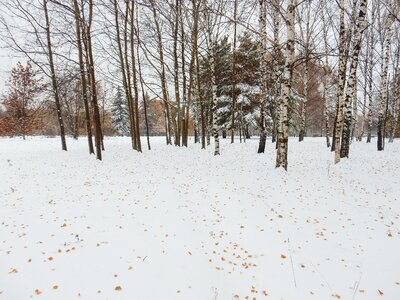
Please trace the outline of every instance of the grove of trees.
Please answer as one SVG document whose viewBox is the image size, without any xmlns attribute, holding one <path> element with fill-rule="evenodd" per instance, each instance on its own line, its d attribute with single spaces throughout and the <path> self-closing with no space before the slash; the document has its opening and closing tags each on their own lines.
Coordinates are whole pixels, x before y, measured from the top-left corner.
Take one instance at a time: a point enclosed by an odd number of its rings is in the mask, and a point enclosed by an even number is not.
<svg viewBox="0 0 400 300">
<path fill-rule="evenodd" d="M 221 153 L 220 139 L 229 137 L 232 144 L 256 136 L 259 140 L 258 153 L 264 153 L 266 147 L 276 148 L 276 167 L 288 168 L 289 136 L 297 136 L 300 143 L 309 136 L 323 136 L 328 150 L 334 152 L 335 163 L 351 156 L 351 143 L 376 141 L 378 151 L 384 150 L 386 141 L 390 143 L 400 135 L 400 5 L 397 0 L 194 0 L 2 0 L 0 39 L 11 55 L 22 57 L 26 64 L 18 63 L 11 71 L 7 89 L 1 99 L 0 114 L 0 136 L 24 136 L 46 132 L 60 135 L 62 151 L 67 149 L 66 135 L 87 137 L 89 153 L 101 161 L 105 135 L 130 136 L 133 151 L 143 152 L 141 136 L 147 136 L 147 149 L 151 149 L 149 135 L 163 133 L 167 145 L 187 147 L 191 137 L 203 149 L 213 144 L 215 156 Z M 272 144 L 267 145 L 267 136 L 271 137 Z"/>
</svg>

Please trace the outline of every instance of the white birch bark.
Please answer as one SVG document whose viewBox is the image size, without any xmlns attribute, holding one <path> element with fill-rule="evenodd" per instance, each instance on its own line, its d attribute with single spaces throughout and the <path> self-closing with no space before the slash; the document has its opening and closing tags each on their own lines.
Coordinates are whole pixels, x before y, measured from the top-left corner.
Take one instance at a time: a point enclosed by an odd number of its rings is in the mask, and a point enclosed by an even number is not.
<svg viewBox="0 0 400 300">
<path fill-rule="evenodd" d="M 346 92 L 345 105 L 345 111 L 341 145 L 340 154 L 340 158 L 348 157 L 349 153 L 349 148 L 351 132 L 352 114 L 352 99 L 354 99 L 356 91 L 357 77 L 357 72 L 359 55 L 361 47 L 361 42 L 362 34 L 365 29 L 367 24 L 365 19 L 367 10 L 367 0 L 361 0 L 357 20 L 354 42 L 348 83 Z"/>
<path fill-rule="evenodd" d="M 286 20 L 287 31 L 286 58 L 283 79 L 283 85 L 280 100 L 280 105 L 281 109 L 278 127 L 278 142 L 276 162 L 276 167 L 282 167 L 287 171 L 288 161 L 287 157 L 288 153 L 288 132 L 289 128 L 288 111 L 288 104 L 290 99 L 291 81 L 294 58 L 294 48 L 295 30 L 294 26 L 295 16 L 296 0 L 291 0 L 287 8 L 285 22 Z"/>
<path fill-rule="evenodd" d="M 259 8 L 260 12 L 259 19 L 259 34 L 260 40 L 259 47 L 259 51 L 261 59 L 260 66 L 261 77 L 260 90 L 260 97 L 259 101 L 260 105 L 260 138 L 259 142 L 258 153 L 264 153 L 265 149 L 266 139 L 266 134 L 265 117 L 266 113 L 265 110 L 267 90 L 267 58 L 267 44 L 266 21 L 266 5 L 265 0 L 259 0 Z"/>
<path fill-rule="evenodd" d="M 374 31 L 375 15 L 375 10 L 372 6 L 371 23 L 370 32 L 368 44 L 369 49 L 368 64 L 368 97 L 369 105 L 368 103 L 367 122 L 367 143 L 371 142 L 372 131 L 373 119 L 373 81 L 374 61 L 375 57 L 374 53 L 375 37 Z"/>
<path fill-rule="evenodd" d="M 324 74 L 323 87 L 323 96 L 324 110 L 325 132 L 327 149 L 331 147 L 329 136 L 330 134 L 329 127 L 329 118 L 328 103 L 326 95 L 327 91 L 328 77 L 328 64 L 329 66 L 328 57 L 328 28 L 324 13 L 325 12 L 322 13 L 323 29 L 324 49 L 326 53 L 325 58 Z"/>
<path fill-rule="evenodd" d="M 385 52 L 383 60 L 383 71 L 381 75 L 380 96 L 380 101 L 378 117 L 377 138 L 377 147 L 378 151 L 384 151 L 384 144 L 385 134 L 384 130 L 385 116 L 386 106 L 388 98 L 388 70 L 390 51 L 392 34 L 392 30 L 391 30 L 393 22 L 393 17 L 389 11 L 389 14 L 386 23 Z"/>
<path fill-rule="evenodd" d="M 340 136 L 342 128 L 343 122 L 344 96 L 344 90 L 346 71 L 345 46 L 345 21 L 344 17 L 345 9 L 345 0 L 340 0 L 340 23 L 339 59 L 339 68 L 338 75 L 339 79 L 338 84 L 337 112 L 335 128 L 335 136 L 334 140 L 335 158 L 335 163 L 338 163 L 340 160 Z"/>
<path fill-rule="evenodd" d="M 217 108 L 217 91 L 215 71 L 215 47 L 216 41 L 211 27 L 210 20 L 207 29 L 208 33 L 209 45 L 210 65 L 211 77 L 212 95 L 211 112 L 212 116 L 211 124 L 212 134 L 214 138 L 214 142 L 215 146 L 214 151 L 214 155 L 220 155 L 220 149 L 218 129 L 217 123 L 218 119 Z"/>
</svg>

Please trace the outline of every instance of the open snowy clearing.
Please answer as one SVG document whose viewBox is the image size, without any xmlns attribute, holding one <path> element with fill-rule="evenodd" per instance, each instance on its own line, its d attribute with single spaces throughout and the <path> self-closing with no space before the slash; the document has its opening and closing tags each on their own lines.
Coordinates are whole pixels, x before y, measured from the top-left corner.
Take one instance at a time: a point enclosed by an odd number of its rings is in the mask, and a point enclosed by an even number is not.
<svg viewBox="0 0 400 300">
<path fill-rule="evenodd" d="M 13 300 L 40 299 L 62 300 L 81 299 L 192 299 L 297 299 L 400 299 L 400 143 L 388 144 L 384 152 L 377 152 L 375 143 L 353 143 L 349 158 L 334 166 L 332 152 L 327 150 L 323 138 L 308 138 L 302 143 L 290 139 L 288 173 L 274 168 L 275 150 L 269 140 L 266 154 L 256 155 L 258 139 L 232 145 L 226 140 L 222 141 L 222 155 L 214 158 L 212 146 L 205 151 L 191 143 L 190 150 L 164 146 L 165 138 L 151 138 L 153 150 L 139 154 L 130 150 L 130 138 L 110 138 L 105 141 L 104 161 L 100 162 L 89 156 L 85 137 L 78 141 L 68 140 L 70 151 L 61 153 L 58 139 L 35 138 L 24 141 L 17 139 L 0 139 L 0 299 Z"/>
</svg>

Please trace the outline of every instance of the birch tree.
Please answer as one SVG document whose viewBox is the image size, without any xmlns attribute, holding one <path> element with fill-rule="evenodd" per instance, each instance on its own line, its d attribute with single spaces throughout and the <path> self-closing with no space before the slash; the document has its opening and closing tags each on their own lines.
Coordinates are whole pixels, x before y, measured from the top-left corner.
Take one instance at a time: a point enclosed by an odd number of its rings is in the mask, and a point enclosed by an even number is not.
<svg viewBox="0 0 400 300">
<path fill-rule="evenodd" d="M 332 147 L 335 152 L 335 163 L 338 163 L 340 160 L 340 136 L 342 128 L 343 122 L 344 98 L 345 79 L 346 73 L 345 47 L 345 0 L 340 0 L 340 6 L 339 4 L 340 12 L 340 19 L 339 42 L 339 58 L 338 81 L 338 91 L 336 109 L 337 109 L 335 122 L 334 133 L 332 141 Z"/>
<path fill-rule="evenodd" d="M 376 42 L 375 35 L 375 22 L 376 18 L 375 17 L 376 6 L 373 2 L 369 31 L 368 42 L 368 102 L 367 125 L 367 138 L 366 142 L 369 143 L 371 142 L 372 133 L 373 117 L 373 80 L 375 61 L 375 52 L 374 50 Z"/>
<path fill-rule="evenodd" d="M 288 105 L 290 97 L 292 74 L 294 59 L 295 26 L 294 24 L 295 18 L 295 12 L 297 1 L 295 0 L 291 0 L 288 5 L 285 20 L 287 28 L 287 35 L 285 59 L 285 64 L 282 85 L 283 85 L 280 100 L 280 114 L 278 128 L 278 135 L 277 139 L 278 144 L 276 162 L 276 167 L 282 167 L 287 171 L 288 161 L 287 157 L 288 155 L 288 136 L 289 134 Z"/>
<path fill-rule="evenodd" d="M 217 89 L 215 71 L 215 54 L 216 38 L 216 34 L 213 30 L 212 22 L 210 14 L 208 12 L 207 17 L 207 26 L 208 42 L 210 62 L 209 61 L 210 67 L 211 80 L 212 96 L 211 103 L 212 125 L 212 132 L 214 139 L 215 148 L 214 151 L 214 155 L 219 155 L 220 153 L 219 136 L 217 124 L 218 119 L 217 110 Z"/>
<path fill-rule="evenodd" d="M 340 153 L 340 158 L 348 157 L 349 153 L 350 138 L 351 134 L 352 112 L 352 108 L 351 104 L 353 99 L 355 98 L 357 79 L 357 72 L 360 49 L 361 49 L 361 42 L 362 34 L 365 29 L 367 25 L 365 17 L 366 17 L 367 7 L 367 0 L 361 0 L 359 10 L 352 53 L 351 63 L 349 73 L 349 78 L 346 93 L 345 104 L 344 127 L 343 125 L 342 139 Z"/>
<path fill-rule="evenodd" d="M 384 53 L 384 57 L 382 59 L 382 69 L 380 91 L 380 100 L 378 117 L 377 134 L 377 147 L 378 151 L 384 151 L 384 144 L 385 134 L 384 130 L 385 124 L 386 110 L 388 98 L 388 71 L 390 51 L 392 32 L 393 17 L 389 9 L 388 14 L 386 21 L 386 33 L 384 41 L 381 48 L 385 47 Z"/>
<path fill-rule="evenodd" d="M 267 61 L 268 57 L 267 46 L 266 20 L 266 5 L 265 0 L 259 0 L 259 9 L 260 13 L 259 18 L 259 40 L 260 38 L 259 46 L 259 50 L 261 59 L 260 66 L 261 79 L 260 88 L 260 138 L 259 142 L 258 153 L 264 153 L 265 149 L 266 139 L 266 132 L 265 117 L 266 113 L 265 111 L 267 92 Z"/>
</svg>

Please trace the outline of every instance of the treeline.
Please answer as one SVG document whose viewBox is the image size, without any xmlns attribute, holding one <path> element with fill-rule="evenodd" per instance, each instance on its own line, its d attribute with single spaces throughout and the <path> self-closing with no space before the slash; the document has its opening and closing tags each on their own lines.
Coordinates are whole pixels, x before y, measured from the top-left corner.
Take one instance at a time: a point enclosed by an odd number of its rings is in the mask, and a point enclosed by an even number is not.
<svg viewBox="0 0 400 300">
<path fill-rule="evenodd" d="M 267 136 L 271 136 L 277 151 L 276 166 L 287 169 L 288 136 L 297 136 L 300 142 L 307 136 L 326 136 L 326 146 L 335 152 L 335 162 L 349 155 L 351 141 L 365 139 L 370 143 L 373 136 L 377 135 L 377 149 L 383 151 L 387 137 L 390 143 L 399 132 L 400 91 L 399 59 L 399 3 L 394 0 L 375 1 L 359 0 L 322 1 L 270 0 L 225 0 L 211 1 L 155 0 L 129 1 L 107 0 L 60 1 L 52 0 L 9 0 L 3 4 L 2 33 L 8 48 L 25 55 L 29 61 L 28 66 L 18 65 L 12 72 L 27 68 L 36 75 L 31 78 L 40 92 L 27 95 L 32 104 L 47 90 L 46 103 L 51 103 L 57 122 L 63 151 L 67 149 L 65 133 L 76 137 L 81 133 L 87 137 L 89 151 L 101 159 L 101 153 L 104 149 L 103 136 L 109 134 L 130 135 L 134 150 L 142 151 L 141 135 L 147 135 L 147 148 L 151 149 L 149 137 L 156 127 L 165 134 L 167 144 L 187 147 L 190 134 L 203 150 L 214 140 L 214 154 L 220 154 L 219 138 L 230 137 L 232 144 L 238 134 L 241 141 L 253 135 L 259 136 L 258 154 L 265 151 Z M 28 134 L 27 128 L 38 131 L 38 122 L 3 121 L 13 112 L 10 98 L 22 99 L 14 89 L 18 84 L 12 73 L 9 90 L 3 98 L 1 132 L 13 131 Z M 25 113 L 35 115 L 39 106 L 32 105 Z M 111 95 L 106 96 L 105 84 L 114 87 Z"/>
</svg>

